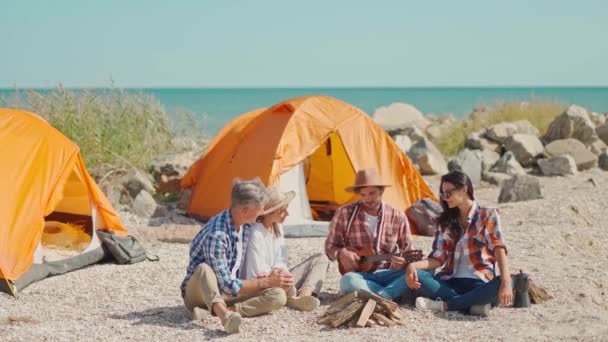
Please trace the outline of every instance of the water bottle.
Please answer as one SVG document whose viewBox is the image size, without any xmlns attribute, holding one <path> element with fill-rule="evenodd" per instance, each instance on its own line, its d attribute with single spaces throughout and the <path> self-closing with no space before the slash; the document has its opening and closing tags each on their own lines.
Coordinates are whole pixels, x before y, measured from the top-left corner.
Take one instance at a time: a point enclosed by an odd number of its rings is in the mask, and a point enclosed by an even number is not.
<svg viewBox="0 0 608 342">
<path fill-rule="evenodd" d="M 528 289 L 529 291 L 529 279 L 528 274 L 525 273 L 520 269 L 518 274 L 513 276 L 515 293 L 514 300 L 514 308 L 528 308 L 531 304 Z"/>
</svg>

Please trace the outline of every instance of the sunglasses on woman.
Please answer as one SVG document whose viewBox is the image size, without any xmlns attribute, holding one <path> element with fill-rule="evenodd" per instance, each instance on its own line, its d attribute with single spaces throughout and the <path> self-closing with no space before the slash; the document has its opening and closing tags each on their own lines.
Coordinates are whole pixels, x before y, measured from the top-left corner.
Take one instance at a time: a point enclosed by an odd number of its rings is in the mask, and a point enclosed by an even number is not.
<svg viewBox="0 0 608 342">
<path fill-rule="evenodd" d="M 456 188 L 445 191 L 441 191 L 440 196 L 444 199 L 449 199 L 454 192 L 458 190 L 462 189 L 462 185 L 461 187 L 456 187 Z"/>
</svg>

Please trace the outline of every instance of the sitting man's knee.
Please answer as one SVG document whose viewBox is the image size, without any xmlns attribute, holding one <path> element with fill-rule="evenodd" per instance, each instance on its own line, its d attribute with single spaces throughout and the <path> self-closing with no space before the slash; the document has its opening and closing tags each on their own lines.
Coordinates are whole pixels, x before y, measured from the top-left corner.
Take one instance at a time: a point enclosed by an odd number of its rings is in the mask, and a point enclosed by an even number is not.
<svg viewBox="0 0 608 342">
<path fill-rule="evenodd" d="M 265 291 L 264 296 L 267 302 L 270 306 L 272 310 L 277 310 L 285 306 L 287 301 L 287 296 L 285 290 L 281 288 L 275 287 L 274 288 L 270 288 Z"/>
<path fill-rule="evenodd" d="M 343 275 L 340 281 L 340 286 L 342 293 L 347 294 L 355 291 L 360 289 L 360 287 L 357 283 L 361 280 L 361 276 L 355 272 L 350 272 Z"/>
</svg>

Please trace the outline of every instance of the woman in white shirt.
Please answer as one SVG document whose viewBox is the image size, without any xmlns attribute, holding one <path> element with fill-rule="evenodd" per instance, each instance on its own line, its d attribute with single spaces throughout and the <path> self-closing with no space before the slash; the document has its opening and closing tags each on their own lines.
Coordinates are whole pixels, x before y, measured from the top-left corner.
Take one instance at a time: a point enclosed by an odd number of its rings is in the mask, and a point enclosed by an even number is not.
<svg viewBox="0 0 608 342">
<path fill-rule="evenodd" d="M 273 272 L 287 273 L 293 275 L 295 286 L 283 289 L 287 292 L 287 306 L 304 311 L 311 311 L 317 308 L 320 303 L 316 297 L 320 291 L 330 262 L 325 255 L 321 253 L 313 255 L 294 267 L 288 268 L 287 250 L 284 242 L 282 224 L 288 215 L 287 207 L 296 194 L 292 191 L 287 193 L 282 193 L 275 187 L 269 187 L 267 191 L 269 200 L 265 207 L 263 215 L 259 217 L 256 224 L 251 227 L 251 231 L 242 267 L 241 277 L 245 279 L 260 278 L 266 277 Z"/>
</svg>

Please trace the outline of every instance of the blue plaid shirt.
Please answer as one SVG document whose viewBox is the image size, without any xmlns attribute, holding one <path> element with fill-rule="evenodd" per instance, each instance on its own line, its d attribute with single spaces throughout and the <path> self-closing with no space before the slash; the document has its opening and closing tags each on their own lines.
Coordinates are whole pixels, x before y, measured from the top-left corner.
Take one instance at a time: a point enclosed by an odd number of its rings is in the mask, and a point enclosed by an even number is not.
<svg viewBox="0 0 608 342">
<path fill-rule="evenodd" d="M 242 286 L 242 281 L 232 276 L 231 271 L 235 267 L 237 252 L 237 240 L 238 238 L 230 210 L 226 209 L 214 217 L 204 225 L 192 241 L 190 249 L 190 260 L 187 269 L 187 274 L 181 285 L 182 295 L 184 295 L 188 281 L 200 263 L 207 263 L 213 270 L 216 276 L 219 288 L 222 293 L 226 295 L 233 296 L 237 295 Z M 242 252 L 243 254 L 246 250 L 250 232 L 249 225 L 242 225 L 243 233 Z"/>
</svg>

